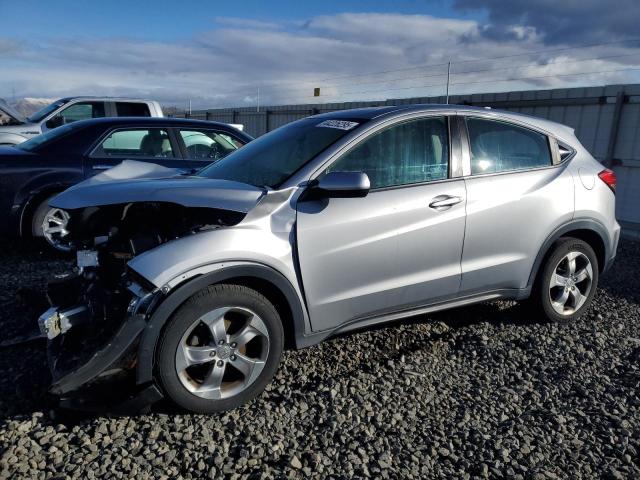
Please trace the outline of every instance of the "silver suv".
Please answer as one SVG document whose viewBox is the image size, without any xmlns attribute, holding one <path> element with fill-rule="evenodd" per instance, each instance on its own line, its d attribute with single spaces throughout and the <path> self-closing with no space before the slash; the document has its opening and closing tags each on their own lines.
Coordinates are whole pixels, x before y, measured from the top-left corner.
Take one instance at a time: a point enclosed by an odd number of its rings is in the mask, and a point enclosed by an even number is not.
<svg viewBox="0 0 640 480">
<path fill-rule="evenodd" d="M 0 98 L 0 145 L 16 145 L 47 131 L 79 120 L 107 117 L 163 117 L 163 112 L 158 102 L 149 100 L 129 98 L 97 97 L 67 97 L 53 102 L 27 118 L 23 116 Z"/>
<path fill-rule="evenodd" d="M 54 306 L 40 318 L 41 329 L 49 336 L 55 365 L 52 391 L 71 403 L 87 388 L 123 377 L 134 378 L 138 393 L 148 402 L 164 396 L 193 412 L 212 412 L 236 407 L 260 393 L 275 373 L 284 347 L 307 347 L 342 332 L 438 310 L 496 299 L 527 300 L 552 322 L 572 322 L 586 311 L 594 295 L 599 277 L 614 260 L 620 229 L 614 217 L 615 176 L 587 153 L 568 126 L 519 114 L 456 106 L 418 105 L 341 111 L 296 121 L 265 135 L 192 176 L 176 176 L 172 170 L 130 161 L 63 192 L 50 204 L 71 214 L 68 229 L 77 249 L 78 271 L 52 283 L 48 295 Z M 57 359 L 67 351 L 77 363 Z M 90 347 L 97 354 L 77 355 Z"/>
</svg>

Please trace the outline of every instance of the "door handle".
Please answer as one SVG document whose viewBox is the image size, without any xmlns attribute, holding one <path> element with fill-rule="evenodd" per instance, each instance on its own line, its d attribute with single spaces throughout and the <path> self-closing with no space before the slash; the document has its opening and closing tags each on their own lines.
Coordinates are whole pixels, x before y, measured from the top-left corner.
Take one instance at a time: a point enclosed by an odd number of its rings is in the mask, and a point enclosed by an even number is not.
<svg viewBox="0 0 640 480">
<path fill-rule="evenodd" d="M 94 170 L 106 170 L 112 168 L 112 165 L 96 164 L 97 165 L 93 165 L 92 168 Z"/>
<path fill-rule="evenodd" d="M 463 201 L 461 197 L 457 196 L 445 195 L 441 195 L 434 197 L 429 205 L 430 208 L 440 211 L 445 210 Z"/>
</svg>

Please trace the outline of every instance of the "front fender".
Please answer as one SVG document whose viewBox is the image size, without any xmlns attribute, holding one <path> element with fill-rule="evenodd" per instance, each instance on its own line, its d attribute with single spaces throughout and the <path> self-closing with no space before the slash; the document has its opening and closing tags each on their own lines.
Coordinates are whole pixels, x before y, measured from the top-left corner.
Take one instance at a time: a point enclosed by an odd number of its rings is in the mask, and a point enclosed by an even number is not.
<svg viewBox="0 0 640 480">
<path fill-rule="evenodd" d="M 232 278 L 247 277 L 256 278 L 269 282 L 283 294 L 289 306 L 292 316 L 295 342 L 297 347 L 306 346 L 305 339 L 305 333 L 309 331 L 309 321 L 301 298 L 298 291 L 283 275 L 271 268 L 263 265 L 247 263 L 240 263 L 231 265 L 224 264 L 212 266 L 212 271 L 198 275 L 182 284 L 162 300 L 151 316 L 142 334 L 138 349 L 138 359 L 136 369 L 136 384 L 142 385 L 153 381 L 154 362 L 156 347 L 164 326 L 173 313 L 181 305 L 194 294 L 210 285 L 223 282 Z"/>
</svg>

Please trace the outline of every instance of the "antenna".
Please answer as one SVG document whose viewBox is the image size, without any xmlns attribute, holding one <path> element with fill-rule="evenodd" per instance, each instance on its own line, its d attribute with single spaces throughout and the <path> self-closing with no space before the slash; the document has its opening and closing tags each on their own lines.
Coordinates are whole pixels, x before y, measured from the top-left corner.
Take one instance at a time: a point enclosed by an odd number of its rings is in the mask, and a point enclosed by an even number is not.
<svg viewBox="0 0 640 480">
<path fill-rule="evenodd" d="M 449 93 L 450 79 L 451 61 L 450 59 L 447 65 L 447 74 L 446 93 L 446 104 L 449 104 Z"/>
</svg>

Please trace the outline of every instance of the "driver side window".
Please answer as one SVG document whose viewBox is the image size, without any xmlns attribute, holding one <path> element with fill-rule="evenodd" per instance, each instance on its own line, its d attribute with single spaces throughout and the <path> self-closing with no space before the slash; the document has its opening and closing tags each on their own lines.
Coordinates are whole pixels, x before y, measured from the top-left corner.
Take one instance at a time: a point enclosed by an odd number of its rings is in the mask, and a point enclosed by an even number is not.
<svg viewBox="0 0 640 480">
<path fill-rule="evenodd" d="M 80 120 L 84 120 L 94 118 L 100 118 L 105 117 L 105 107 L 104 102 L 80 102 L 71 105 L 60 112 L 56 116 L 51 119 L 54 123 L 62 125 L 71 123 Z"/>
<path fill-rule="evenodd" d="M 445 179 L 448 177 L 449 149 L 447 121 L 445 117 L 429 117 L 397 124 L 373 135 L 346 154 L 329 167 L 326 171 L 350 171 L 363 172 L 368 175 L 372 189 L 405 185 Z"/>
<path fill-rule="evenodd" d="M 218 132 L 211 130 L 180 130 L 180 135 L 185 145 L 187 154 L 185 158 L 193 160 L 201 160 L 214 162 L 221 159 L 241 147 L 243 143 L 227 134 Z"/>
</svg>

